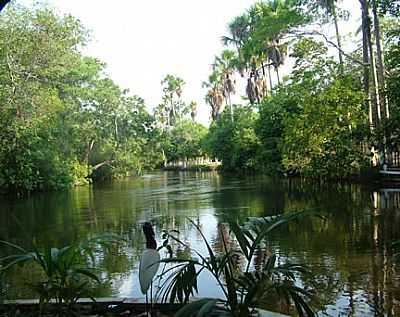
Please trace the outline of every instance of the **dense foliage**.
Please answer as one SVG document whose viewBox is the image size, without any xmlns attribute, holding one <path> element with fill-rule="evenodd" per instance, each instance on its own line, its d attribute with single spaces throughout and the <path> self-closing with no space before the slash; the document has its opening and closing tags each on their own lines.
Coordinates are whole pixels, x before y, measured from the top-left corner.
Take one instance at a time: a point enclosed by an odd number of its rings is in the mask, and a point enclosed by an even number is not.
<svg viewBox="0 0 400 317">
<path fill-rule="evenodd" d="M 243 128 L 243 114 L 230 119 L 225 112 L 220 116 L 215 116 L 208 135 L 209 152 L 222 161 L 223 168 L 234 170 L 258 170 L 272 174 L 279 173 L 318 177 L 330 177 L 339 178 L 359 175 L 372 165 L 391 164 L 391 151 L 398 151 L 399 137 L 399 64 L 399 30 L 398 1 L 360 0 L 362 12 L 362 34 L 358 33 L 360 47 L 353 52 L 346 52 L 340 30 L 340 19 L 349 19 L 350 13 L 340 8 L 340 1 L 289 1 L 277 0 L 257 3 L 243 14 L 233 19 L 228 26 L 229 34 L 222 39 L 226 45 L 235 49 L 237 53 L 232 57 L 230 69 L 224 71 L 232 77 L 235 72 L 247 79 L 246 96 L 251 106 L 237 106 L 235 112 L 241 109 L 253 121 Z M 289 54 L 293 64 L 291 73 L 282 79 L 278 72 Z M 333 23 L 335 40 L 323 33 L 319 25 Z M 210 102 L 212 114 L 216 106 Z"/>
<path fill-rule="evenodd" d="M 70 16 L 59 16 L 46 7 L 29 9 L 12 4 L 0 13 L 0 79 L 2 86 L 0 93 L 0 189 L 4 192 L 14 191 L 20 193 L 38 190 L 63 188 L 100 179 L 137 174 L 147 169 L 165 166 L 171 162 L 186 162 L 204 156 L 220 159 L 225 170 L 257 170 L 269 173 L 285 173 L 316 177 L 346 177 L 359 174 L 371 164 L 391 164 L 390 155 L 398 150 L 400 113 L 399 103 L 400 27 L 397 1 L 377 0 L 359 0 L 362 15 L 360 33 L 356 33 L 357 50 L 347 53 L 340 29 L 340 20 L 350 18 L 350 13 L 342 9 L 339 1 L 275 0 L 256 3 L 228 24 L 228 34 L 223 36 L 224 50 L 215 57 L 211 74 L 203 86 L 208 89 L 205 100 L 211 107 L 212 122 L 209 131 L 196 122 L 197 102 L 186 103 L 182 98 L 185 82 L 182 78 L 169 74 L 161 81 L 162 99 L 151 114 L 142 99 L 119 87 L 106 75 L 104 62 L 82 54 L 82 49 L 90 39 L 90 35 L 77 19 Z M 330 23 L 335 27 L 334 40 L 317 26 Z M 289 56 L 294 65 L 287 76 L 282 77 L 281 70 Z M 236 93 L 244 93 L 248 102 L 241 104 L 233 100 Z M 238 80 L 243 80 L 245 90 L 240 92 Z"/>
<path fill-rule="evenodd" d="M 206 153 L 203 150 L 203 140 L 207 132 L 206 128 L 200 124 L 191 120 L 187 119 L 181 121 L 172 128 L 167 135 L 167 139 L 164 143 L 166 150 L 166 155 L 170 161 L 177 161 L 195 159 L 202 156 Z"/>
<path fill-rule="evenodd" d="M 247 107 L 233 106 L 233 121 L 229 109 L 227 109 L 221 114 L 220 118 L 212 123 L 205 144 L 211 155 L 217 157 L 222 161 L 223 167 L 228 170 L 236 169 L 251 169 L 255 167 L 255 159 L 259 141 L 255 133 L 254 128 L 258 114 L 252 112 L 251 108 Z"/>
<path fill-rule="evenodd" d="M 283 114 L 277 125 L 276 132 L 272 137 L 279 138 L 275 148 L 280 153 L 278 157 L 282 163 L 284 170 L 310 176 L 328 176 L 333 177 L 348 176 L 361 170 L 368 162 L 366 157 L 362 151 L 362 145 L 368 135 L 368 129 L 365 128 L 367 120 L 367 112 L 362 106 L 362 93 L 356 79 L 352 74 L 342 74 L 337 64 L 331 59 L 324 58 L 320 51 L 323 43 L 317 43 L 310 40 L 303 40 L 297 44 L 292 55 L 296 60 L 296 65 L 289 84 L 283 87 L 260 107 L 262 119 L 274 118 L 273 105 L 281 103 L 277 110 L 283 110 Z M 269 131 L 262 130 L 264 126 L 260 123 L 264 142 L 270 141 Z M 267 158 L 261 162 L 268 162 Z"/>
<path fill-rule="evenodd" d="M 25 191 L 52 188 L 62 188 L 78 183 L 87 182 L 90 178 L 113 175 L 124 175 L 129 172 L 139 172 L 144 168 L 154 166 L 161 157 L 152 154 L 154 140 L 152 131 L 153 119 L 146 111 L 143 100 L 129 95 L 127 91 L 121 90 L 104 72 L 104 64 L 93 58 L 83 56 L 79 50 L 88 41 L 88 34 L 79 21 L 70 16 L 59 17 L 52 11 L 47 9 L 31 10 L 14 6 L 2 13 L 0 24 L 0 75 L 2 86 L 0 97 L 1 108 L 0 117 L 0 187 L 6 190 Z"/>
</svg>

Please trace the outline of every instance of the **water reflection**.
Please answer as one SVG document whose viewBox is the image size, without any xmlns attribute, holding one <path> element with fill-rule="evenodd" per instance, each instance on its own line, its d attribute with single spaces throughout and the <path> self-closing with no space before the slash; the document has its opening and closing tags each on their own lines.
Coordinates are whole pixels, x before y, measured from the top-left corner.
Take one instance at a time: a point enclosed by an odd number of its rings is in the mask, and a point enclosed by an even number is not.
<svg viewBox="0 0 400 317">
<path fill-rule="evenodd" d="M 242 221 L 247 217 L 269 215 L 307 208 L 317 209 L 323 218 L 308 218 L 284 227 L 270 237 L 265 249 L 259 250 L 254 265 L 262 265 L 271 251 L 277 253 L 280 261 L 288 260 L 308 264 L 313 272 L 321 303 L 321 314 L 332 316 L 400 316 L 400 278 L 399 265 L 393 262 L 391 242 L 400 238 L 400 192 L 396 189 L 386 189 L 374 190 L 353 184 L 335 184 L 329 183 L 311 184 L 305 181 L 284 179 L 275 180 L 260 176 L 236 177 L 219 175 L 215 173 L 176 173 L 167 172 L 149 174 L 142 177 L 89 187 L 83 187 L 67 192 L 35 195 L 25 200 L 11 201 L 3 199 L 0 203 L 0 238 L 30 248 L 34 239 L 40 244 L 65 245 L 97 233 L 108 232 L 118 233 L 127 239 L 127 245 L 114 248 L 98 259 L 97 265 L 108 284 L 98 291 L 99 296 L 140 296 L 137 277 L 139 257 L 144 247 L 144 239 L 139 225 L 146 220 L 152 220 L 159 238 L 163 229 L 179 229 L 179 238 L 201 252 L 206 251 L 200 235 L 187 220 L 187 216 L 199 225 L 215 250 L 222 250 L 222 238 L 233 249 L 237 248 L 236 242 L 232 240 L 225 222 L 228 217 L 235 217 Z M 27 275 L 38 279 L 37 273 L 14 271 L 9 276 L 11 297 L 32 297 L 25 285 Z M 202 296 L 221 296 L 210 276 L 203 276 L 199 286 Z M 180 248 L 179 252 L 186 255 L 190 250 Z M 310 285 L 311 280 L 303 280 L 304 285 Z M 238 257 L 239 266 L 242 260 Z"/>
</svg>

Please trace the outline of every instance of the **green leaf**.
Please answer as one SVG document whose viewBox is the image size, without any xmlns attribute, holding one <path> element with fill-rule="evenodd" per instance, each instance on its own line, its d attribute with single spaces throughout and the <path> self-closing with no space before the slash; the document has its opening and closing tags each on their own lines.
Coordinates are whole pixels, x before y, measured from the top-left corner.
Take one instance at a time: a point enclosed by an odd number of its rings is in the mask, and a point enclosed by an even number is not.
<svg viewBox="0 0 400 317">
<path fill-rule="evenodd" d="M 82 274 L 90 278 L 91 279 L 95 280 L 96 282 L 101 283 L 101 282 L 97 275 L 90 271 L 90 270 L 82 268 L 78 269 L 76 269 L 75 272 L 81 274 Z"/>
<path fill-rule="evenodd" d="M 199 310 L 197 314 L 197 317 L 204 317 L 208 315 L 215 307 L 219 301 L 220 300 L 214 299 L 216 300 L 210 300 L 203 305 Z"/>
<path fill-rule="evenodd" d="M 213 304 L 211 308 L 215 306 L 216 302 L 216 299 L 209 298 L 205 298 L 200 300 L 192 302 L 188 304 L 187 304 L 177 312 L 175 316 L 178 317 L 185 317 L 196 316 L 202 307 L 210 303 Z M 211 307 L 207 306 L 207 309 Z"/>
<path fill-rule="evenodd" d="M 235 222 L 231 221 L 233 222 L 229 222 L 229 226 L 232 231 L 233 231 L 243 253 L 248 261 L 250 260 L 249 256 L 249 252 L 250 244 L 244 234 L 244 230 L 238 225 L 236 221 Z"/>
<path fill-rule="evenodd" d="M 0 240 L 0 243 L 11 247 L 20 251 L 23 253 L 27 253 L 27 251 L 21 247 L 15 244 L 2 240 Z"/>
</svg>

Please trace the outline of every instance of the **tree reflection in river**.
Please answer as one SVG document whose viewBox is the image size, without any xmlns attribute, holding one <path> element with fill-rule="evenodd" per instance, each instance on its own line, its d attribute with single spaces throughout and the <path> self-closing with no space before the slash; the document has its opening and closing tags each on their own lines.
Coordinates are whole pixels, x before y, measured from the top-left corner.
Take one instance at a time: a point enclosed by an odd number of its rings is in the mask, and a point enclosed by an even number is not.
<svg viewBox="0 0 400 317">
<path fill-rule="evenodd" d="M 326 183 L 313 184 L 309 181 L 289 179 L 272 179 L 260 176 L 230 176 L 213 173 L 166 173 L 149 174 L 139 178 L 122 180 L 111 183 L 77 188 L 68 192 L 38 194 L 23 200 L 14 201 L 3 199 L 0 203 L 0 238 L 30 248 L 34 237 L 39 244 L 65 245 L 96 233 L 109 232 L 118 233 L 127 239 L 127 244 L 102 254 L 97 263 L 103 279 L 108 282 L 98 295 L 131 296 L 141 296 L 137 280 L 137 264 L 145 243 L 139 224 L 146 220 L 152 220 L 160 243 L 163 229 L 179 229 L 179 238 L 188 243 L 190 248 L 184 249 L 176 247 L 184 257 L 193 248 L 205 251 L 198 232 L 187 222 L 187 216 L 198 223 L 216 250 L 221 250 L 222 234 L 228 242 L 229 230 L 224 224 L 228 216 L 244 221 L 247 216 L 263 216 L 307 208 L 318 210 L 324 218 L 307 218 L 297 223 L 291 223 L 273 234 L 268 242 L 267 252 L 274 252 L 283 260 L 308 264 L 314 276 L 322 306 L 329 316 L 393 316 L 400 315 L 400 264 L 393 262 L 391 245 L 392 241 L 400 239 L 400 193 L 396 190 L 374 190 L 356 184 Z M 13 271 L 9 276 L 10 288 L 9 296 L 28 297 L 33 295 L 25 288 L 25 276 L 39 277 L 33 272 Z M 218 296 L 209 285 L 210 281 L 206 278 L 200 284 L 200 296 Z M 261 250 L 257 260 L 259 266 L 265 259 L 265 250 Z M 235 249 L 235 241 L 229 241 L 230 246 Z M 304 285 L 309 285 L 311 280 L 303 280 Z"/>
</svg>

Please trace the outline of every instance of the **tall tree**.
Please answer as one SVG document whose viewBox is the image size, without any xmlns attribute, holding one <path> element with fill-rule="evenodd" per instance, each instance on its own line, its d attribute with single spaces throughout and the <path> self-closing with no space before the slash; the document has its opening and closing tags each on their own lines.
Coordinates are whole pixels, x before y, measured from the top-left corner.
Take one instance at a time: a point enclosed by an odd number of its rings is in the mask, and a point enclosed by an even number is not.
<svg viewBox="0 0 400 317">
<path fill-rule="evenodd" d="M 382 38 L 381 31 L 380 20 L 378 12 L 378 5 L 376 0 L 371 0 L 373 16 L 374 33 L 376 49 L 377 63 L 377 80 L 378 86 L 379 100 L 381 111 L 381 117 L 387 119 L 389 118 L 389 106 L 388 101 L 386 95 L 386 87 L 384 59 L 384 55 L 382 45 Z"/>
<path fill-rule="evenodd" d="M 214 71 L 218 73 L 220 78 L 219 78 L 222 89 L 222 93 L 225 99 L 225 104 L 229 106 L 230 110 L 231 118 L 233 121 L 233 113 L 232 106 L 231 95 L 235 93 L 235 80 L 233 79 L 233 75 L 237 59 L 235 53 L 230 50 L 224 50 L 220 56 L 216 56 L 214 66 Z"/>
<path fill-rule="evenodd" d="M 266 95 L 266 77 L 269 76 L 270 88 L 272 88 L 272 83 L 270 67 L 274 67 L 278 84 L 281 81 L 279 73 L 279 68 L 283 65 L 285 57 L 287 53 L 287 44 L 283 39 L 293 29 L 303 24 L 306 20 L 303 14 L 293 1 L 277 0 L 265 2 L 259 2 L 250 7 L 246 13 L 235 18 L 229 25 L 229 35 L 224 37 L 223 40 L 226 45 L 233 45 L 238 51 L 238 60 L 237 67 L 242 76 L 246 70 L 248 81 L 246 92 L 251 103 L 259 103 L 262 98 Z M 268 73 L 264 70 L 268 66 Z"/>
<path fill-rule="evenodd" d="M 81 54 L 81 49 L 89 39 L 88 33 L 79 21 L 71 16 L 59 16 L 53 11 L 45 7 L 35 10 L 10 5 L 0 16 L 0 80 L 2 87 L 0 94 L 0 190 L 23 192 L 66 187 L 87 182 L 97 176 L 108 177 L 140 172 L 144 168 L 159 160 L 154 154 L 153 145 L 149 138 L 153 136 L 153 121 L 139 98 L 131 96 L 105 75 L 104 64 L 94 58 L 86 57 Z"/>
<path fill-rule="evenodd" d="M 342 46 L 338 23 L 338 18 L 336 2 L 338 2 L 338 0 L 319 0 L 315 2 L 317 3 L 316 4 L 325 10 L 328 15 L 330 15 L 333 19 L 334 24 L 335 28 L 335 33 L 338 49 L 339 62 L 342 68 L 343 66 L 343 57 L 342 50 L 343 52 Z"/>
<path fill-rule="evenodd" d="M 188 111 L 185 104 L 182 99 L 182 90 L 185 83 L 182 79 L 174 75 L 168 74 L 161 82 L 163 92 L 162 101 L 159 105 L 156 110 L 156 115 L 160 123 L 167 129 L 175 125 Z"/>
<path fill-rule="evenodd" d="M 223 90 L 223 86 L 221 81 L 220 74 L 216 70 L 212 70 L 214 71 L 209 75 L 208 80 L 202 83 L 203 87 L 208 89 L 207 93 L 205 97 L 205 101 L 210 105 L 211 109 L 211 114 L 212 120 L 217 120 L 223 110 L 224 96 Z"/>
<path fill-rule="evenodd" d="M 369 104 L 368 107 L 370 110 L 370 118 L 372 127 L 378 127 L 380 123 L 381 117 L 381 111 L 379 93 L 375 60 L 375 53 L 373 49 L 371 26 L 371 20 L 369 12 L 369 5 L 368 0 L 359 0 L 361 6 L 362 16 L 363 51 L 364 69 L 364 93 L 365 97 Z"/>
<path fill-rule="evenodd" d="M 195 122 L 195 120 L 197 113 L 197 108 L 198 106 L 196 102 L 194 101 L 192 101 L 189 106 L 190 108 L 190 114 L 193 122 L 194 120 Z"/>
</svg>

